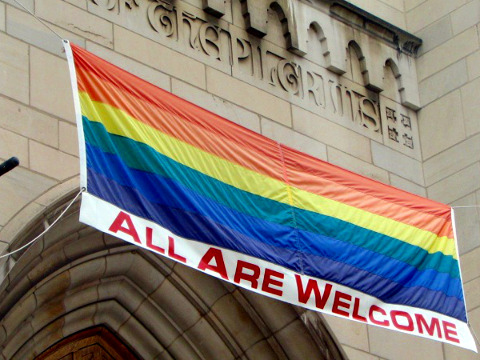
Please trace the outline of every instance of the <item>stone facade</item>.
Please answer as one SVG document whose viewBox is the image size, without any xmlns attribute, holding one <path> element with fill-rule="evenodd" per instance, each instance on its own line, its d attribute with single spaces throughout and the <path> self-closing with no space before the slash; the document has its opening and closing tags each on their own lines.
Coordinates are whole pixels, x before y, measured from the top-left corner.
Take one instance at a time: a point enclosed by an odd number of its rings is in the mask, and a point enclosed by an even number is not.
<svg viewBox="0 0 480 360">
<path fill-rule="evenodd" d="M 309 1 L 225 0 L 18 0 L 58 34 L 158 86 L 252 130 L 317 157 L 379 181 L 455 206 L 480 205 L 480 102 L 479 77 L 480 46 L 479 31 L 480 0 L 319 0 Z M 316 356 L 371 360 L 390 359 L 479 359 L 478 355 L 458 348 L 328 316 L 313 315 L 273 301 L 261 300 L 251 294 L 195 274 L 190 270 L 128 247 L 78 224 L 75 208 L 52 234 L 44 236 L 30 251 L 9 259 L 3 269 L 11 271 L 1 284 L 0 358 L 28 358 L 70 334 L 93 325 L 107 324 L 134 348 L 143 348 L 143 358 L 286 358 L 307 359 Z M 17 155 L 22 165 L 0 178 L 3 199 L 0 203 L 0 251 L 16 249 L 37 234 L 55 217 L 78 187 L 78 146 L 68 70 L 60 39 L 12 0 L 0 0 L 0 161 Z M 480 335 L 480 209 L 456 208 L 462 270 L 470 321 L 474 330 Z M 143 344 L 131 334 L 149 327 L 147 314 L 160 303 L 166 304 L 156 319 L 167 331 L 145 335 Z M 162 274 L 155 283 L 135 272 L 133 267 Z M 62 314 L 58 321 L 43 317 L 43 313 Z M 243 333 L 236 324 L 238 318 L 246 319 Z M 81 238 L 90 243 L 84 248 L 77 245 Z M 200 346 L 206 333 L 211 342 Z M 117 282 L 125 293 L 113 291 Z M 11 338 L 17 329 L 22 329 L 14 342 Z M 199 291 L 199 282 L 211 291 Z"/>
</svg>

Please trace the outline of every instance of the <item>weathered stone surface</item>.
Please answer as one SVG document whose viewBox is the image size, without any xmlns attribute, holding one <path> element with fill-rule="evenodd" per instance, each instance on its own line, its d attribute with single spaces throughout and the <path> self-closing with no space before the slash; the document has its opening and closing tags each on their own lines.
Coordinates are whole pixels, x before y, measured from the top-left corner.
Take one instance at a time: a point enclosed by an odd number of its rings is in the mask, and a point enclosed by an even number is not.
<svg viewBox="0 0 480 360">
<path fill-rule="evenodd" d="M 442 44 L 450 39 L 453 35 L 451 21 L 451 17 L 445 16 L 419 31 L 416 35 L 424 41 L 419 49 L 419 55 L 422 55 Z"/>
<path fill-rule="evenodd" d="M 468 79 L 467 67 L 465 59 L 463 59 L 441 70 L 419 83 L 420 98 L 422 106 L 424 106 L 438 99 L 448 93 L 462 86 L 467 83 Z"/>
<path fill-rule="evenodd" d="M 262 340 L 254 345 L 249 349 L 246 352 L 246 358 L 249 359 L 275 360 L 279 358 L 275 352 L 273 350 L 268 341 L 264 340 Z"/>
<path fill-rule="evenodd" d="M 86 9 L 87 7 L 87 1 L 89 0 L 65 0 L 68 2 L 74 5 L 83 9 Z"/>
<path fill-rule="evenodd" d="M 45 208 L 45 206 L 41 205 L 31 202 L 20 210 L 0 231 L 0 239 L 5 242 L 9 243 L 13 241 L 18 235 L 22 233 L 25 229 L 32 221 L 36 216 L 40 215 Z"/>
<path fill-rule="evenodd" d="M 58 146 L 58 120 L 48 115 L 17 102 L 6 98 L 0 97 L 0 107 L 2 110 L 2 116 L 0 116 L 0 127 L 37 141 L 49 146 L 56 147 Z M 25 166 L 27 164 L 21 164 Z"/>
<path fill-rule="evenodd" d="M 66 2 L 57 0 L 37 0 L 35 3 L 35 12 L 36 16 L 55 24 L 85 38 L 92 40 L 105 46 L 112 47 L 113 43 L 113 33 L 112 24 L 105 20 L 91 14 L 81 9 Z"/>
<path fill-rule="evenodd" d="M 338 149 L 367 162 L 371 162 L 370 140 L 350 130 L 329 121 L 312 113 L 295 106 L 293 106 L 293 129 L 318 141 L 325 144 Z"/>
<path fill-rule="evenodd" d="M 426 191 L 426 189 L 422 186 L 414 183 L 394 174 L 389 174 L 390 181 L 390 185 L 406 191 L 420 196 L 425 197 L 427 196 Z"/>
<path fill-rule="evenodd" d="M 422 167 L 420 162 L 407 156 L 395 151 L 376 142 L 372 142 L 372 150 L 373 164 L 388 171 L 413 182 L 419 185 L 423 185 L 424 183 Z"/>
<path fill-rule="evenodd" d="M 6 7 L 4 3 L 0 3 L 0 31 L 5 31 L 5 7 Z"/>
<path fill-rule="evenodd" d="M 29 100 L 29 71 L 28 48 L 26 44 L 3 33 L 0 33 L 0 93 L 24 103 L 28 104 Z"/>
<path fill-rule="evenodd" d="M 480 161 L 480 135 L 475 135 L 432 157 L 423 163 L 426 185 L 429 186 L 445 178 L 454 174 L 475 162 Z"/>
<path fill-rule="evenodd" d="M 62 328 L 62 332 L 64 337 L 66 337 L 77 332 L 91 327 L 95 325 L 94 320 L 94 316 L 97 310 L 95 304 L 92 304 L 78 308 L 73 311 L 66 313 L 64 317 L 64 324 Z"/>
<path fill-rule="evenodd" d="M 480 247 L 476 247 L 476 248 L 466 253 L 461 255 L 461 262 L 462 278 L 464 282 L 468 282 L 480 276 L 480 262 L 477 260 L 480 255 Z"/>
<path fill-rule="evenodd" d="M 83 286 L 90 283 L 97 283 L 98 279 L 102 278 L 105 272 L 106 267 L 106 263 L 105 258 L 101 257 L 100 258 L 94 259 L 80 263 L 77 265 L 71 267 L 69 271 L 70 277 L 70 283 L 69 288 L 72 289 Z"/>
<path fill-rule="evenodd" d="M 478 19 L 480 18 L 480 7 L 477 1 L 466 1 L 466 3 L 462 6 L 457 9 L 450 14 L 452 25 L 453 34 L 458 34 L 462 32 L 471 27 L 475 27 L 478 23 Z"/>
<path fill-rule="evenodd" d="M 480 277 L 477 278 L 468 282 L 464 283 L 465 300 L 467 307 L 467 311 L 470 311 L 476 308 L 480 307 Z"/>
<path fill-rule="evenodd" d="M 72 155 L 78 157 L 79 150 L 78 143 L 78 136 L 77 127 L 71 124 L 66 122 L 60 121 L 59 124 L 59 150 Z"/>
<path fill-rule="evenodd" d="M 239 80 L 233 78 L 219 71 L 213 69 L 207 68 L 207 91 L 212 93 L 231 102 L 235 103 L 248 109 L 287 126 L 291 126 L 291 119 L 290 106 L 287 102 L 276 97 L 266 92 L 253 87 Z"/>
<path fill-rule="evenodd" d="M 370 350 L 371 354 L 387 359 L 392 360 L 418 359 L 427 360 L 437 360 L 443 358 L 442 344 L 439 342 L 433 341 L 429 339 L 424 339 L 414 336 L 380 328 L 373 326 L 368 327 Z"/>
<path fill-rule="evenodd" d="M 168 348 L 169 353 L 176 359 L 188 359 L 197 360 L 202 359 L 201 355 L 197 350 L 192 347 L 190 342 L 188 338 L 184 335 L 177 337 L 173 343 Z"/>
<path fill-rule="evenodd" d="M 458 248 L 460 254 L 464 254 L 480 246 L 480 213 L 478 208 L 471 206 L 478 202 L 475 193 L 472 193 L 458 200 L 453 203 L 456 226 L 456 236 L 458 244 Z"/>
<path fill-rule="evenodd" d="M 336 337 L 340 343 L 348 346 L 355 349 L 364 351 L 369 352 L 369 343 L 367 327 L 366 325 L 358 322 L 349 321 L 334 316 L 324 315 L 324 318 L 328 325 L 332 330 Z"/>
<path fill-rule="evenodd" d="M 168 313 L 161 310 L 157 304 L 150 300 L 147 300 L 142 302 L 142 303 L 135 312 L 134 316 L 151 331 L 152 331 L 155 337 L 162 343 L 164 347 L 169 347 L 178 337 L 182 335 L 175 326 L 175 319 L 172 319 Z"/>
<path fill-rule="evenodd" d="M 30 97 L 31 105 L 45 111 L 46 112 L 62 118 L 73 123 L 75 122 L 75 118 L 70 77 L 68 71 L 67 61 L 31 46 L 30 53 L 30 74 L 32 82 Z"/>
<path fill-rule="evenodd" d="M 79 173 L 79 167 L 78 158 L 67 154 L 39 143 L 32 141 L 30 143 L 30 165 L 31 169 L 55 179 L 60 180 L 64 180 Z"/>
<path fill-rule="evenodd" d="M 118 26 L 114 26 L 115 42 L 115 51 L 132 58 L 138 61 L 179 79 L 201 88 L 205 88 L 205 65 L 193 59 L 178 53 L 164 46 L 142 37 L 132 32 Z M 135 47 L 130 45 L 135 43 Z"/>
<path fill-rule="evenodd" d="M 406 13 L 406 20 L 407 30 L 413 33 L 415 33 L 453 11 L 459 6 L 458 1 L 450 1 L 446 3 L 442 0 L 429 0 L 425 1 L 417 0 L 409 0 L 405 7 L 408 9 L 414 8 L 414 11 L 410 11 Z"/>
<path fill-rule="evenodd" d="M 454 345 L 445 344 L 444 347 L 445 360 L 454 360 L 458 359 L 465 360 L 478 360 L 478 354 L 470 350 L 466 350 L 459 347 L 453 346 Z"/>
<path fill-rule="evenodd" d="M 465 129 L 462 115 L 462 104 L 460 90 L 456 90 L 451 93 L 442 97 L 442 98 L 429 104 L 418 113 L 418 119 L 420 139 L 422 146 L 423 159 L 426 160 L 457 143 L 465 139 Z"/>
<path fill-rule="evenodd" d="M 11 338 L 7 343 L 3 350 L 2 349 L 2 354 L 8 359 L 12 359 L 17 351 L 19 350 L 21 346 L 25 343 L 33 336 L 34 332 L 32 327 L 30 323 L 26 322 L 23 326 L 19 327 L 15 334 Z"/>
<path fill-rule="evenodd" d="M 467 62 L 467 66 L 469 78 L 469 80 L 472 80 L 480 76 L 480 66 L 479 68 L 478 64 L 480 61 L 480 50 L 473 53 L 466 58 Z"/>
<path fill-rule="evenodd" d="M 164 311 L 169 313 L 169 315 L 176 319 L 176 323 L 180 330 L 184 331 L 192 327 L 201 317 L 200 313 L 198 311 L 194 306 L 170 281 L 166 280 L 162 284 L 151 296 L 151 297 Z"/>
<path fill-rule="evenodd" d="M 360 0 L 353 0 L 349 1 L 356 5 L 367 11 L 392 24 L 401 28 L 405 28 L 406 26 L 405 21 L 403 16 L 404 6 L 403 2 L 398 0 L 371 0 L 367 2 Z"/>
<path fill-rule="evenodd" d="M 300 319 L 296 319 L 278 332 L 275 335 L 280 344 L 295 344 L 295 346 L 282 346 L 288 358 L 297 359 L 311 359 L 316 358 L 318 351 L 314 342 L 312 341 L 307 329 Z"/>
<path fill-rule="evenodd" d="M 35 0 L 25 0 L 20 3 L 27 9 L 27 10 L 33 12 L 34 10 L 34 4 Z M 9 4 L 23 10 L 23 9 L 16 1 L 12 0 L 2 0 L 4 3 Z"/>
<path fill-rule="evenodd" d="M 172 79 L 172 92 L 176 95 L 181 97 L 195 104 L 227 119 L 238 124 L 258 133 L 260 133 L 260 120 L 258 115 L 254 113 L 221 98 L 182 81 L 176 79 Z"/>
<path fill-rule="evenodd" d="M 6 160 L 14 156 L 18 158 L 23 167 L 28 167 L 28 139 L 25 137 L 4 129 L 0 128 L 0 159 Z"/>
<path fill-rule="evenodd" d="M 129 345 L 133 348 L 145 359 L 155 359 L 164 350 L 162 344 L 157 341 L 153 336 L 136 318 L 132 316 L 122 325 L 118 331 L 119 335 L 125 339 Z"/>
<path fill-rule="evenodd" d="M 480 104 L 478 100 L 478 91 L 480 84 L 480 78 L 475 80 L 468 83 L 468 84 L 461 88 L 461 94 L 465 127 L 467 137 L 480 133 L 480 116 L 478 115 L 480 112 Z M 471 143 L 470 139 L 465 140 Z"/>
<path fill-rule="evenodd" d="M 388 184 L 390 180 L 389 179 L 389 175 L 387 171 L 376 166 L 358 159 L 350 155 L 336 149 L 332 147 L 327 147 L 328 155 L 328 162 L 362 175 L 375 180 Z"/>
<path fill-rule="evenodd" d="M 478 49 L 478 36 L 475 28 L 471 28 L 459 34 L 417 59 L 417 68 L 418 80 L 421 81 L 461 59 L 469 55 Z M 440 5 L 436 8 L 444 8 L 449 6 Z M 453 3 L 452 1 L 447 4 Z"/>
<path fill-rule="evenodd" d="M 376 356 L 372 355 L 367 352 L 365 352 L 352 348 L 348 346 L 343 346 L 342 349 L 346 354 L 348 357 L 348 359 L 363 360 L 378 360 L 380 359 Z"/>
<path fill-rule="evenodd" d="M 327 153 L 325 144 L 323 144 L 307 136 L 301 134 L 293 130 L 268 119 L 262 118 L 261 123 L 262 134 L 267 137 L 272 139 L 278 142 L 323 160 L 327 160 Z"/>
<path fill-rule="evenodd" d="M 234 359 L 234 356 L 216 331 L 205 318 L 202 318 L 185 332 L 185 336 L 195 343 L 200 352 L 206 359 L 221 360 Z M 210 340 L 207 342 L 201 340 L 206 338 Z"/>
<path fill-rule="evenodd" d="M 175 269 L 176 274 L 187 284 L 191 290 L 195 292 L 208 307 L 214 305 L 217 301 L 228 293 L 222 282 L 215 278 L 201 273 L 197 270 L 186 266 L 176 266 Z"/>
<path fill-rule="evenodd" d="M 8 7 L 6 24 L 8 34 L 20 39 L 26 43 L 34 45 L 58 56 L 64 56 L 63 45 L 58 36 L 44 25 L 27 13 L 12 7 Z M 52 24 L 48 24 L 52 29 L 63 38 L 71 41 L 80 46 L 85 46 L 85 39 L 73 33 L 65 30 Z"/>
<path fill-rule="evenodd" d="M 446 178 L 434 184 L 427 189 L 429 197 L 438 201 L 445 203 L 451 203 L 479 189 L 480 185 L 478 181 L 480 174 L 480 163 L 477 162 Z"/>
<path fill-rule="evenodd" d="M 63 182 L 51 188 L 46 192 L 39 197 L 35 199 L 35 202 L 41 205 L 48 206 L 57 201 L 70 194 L 76 194 L 79 190 L 79 177 L 77 176 Z"/>
<path fill-rule="evenodd" d="M 236 341 L 242 350 L 245 350 L 249 348 L 254 344 L 262 339 L 263 335 L 262 334 L 246 310 L 235 298 L 232 294 L 230 294 L 223 297 L 212 306 L 211 310 L 217 317 L 222 324 L 226 328 L 228 332 Z"/>
<path fill-rule="evenodd" d="M 91 41 L 87 41 L 86 48 L 87 50 L 119 67 L 155 85 L 156 86 L 169 91 L 170 89 L 170 77 L 160 71 L 153 69 L 147 63 L 146 65 L 125 56 L 119 54 L 108 48 L 99 45 Z"/>
<path fill-rule="evenodd" d="M 0 178 L 0 182 L 3 193 L 3 199 L 0 203 L 0 224 L 6 225 L 13 215 L 46 190 L 55 184 L 55 181 L 51 179 L 38 174 L 22 167 L 17 167 Z M 2 240 L 8 240 L 8 238 L 2 238 Z M 31 220 L 29 219 L 24 219 L 24 221 Z"/>
</svg>

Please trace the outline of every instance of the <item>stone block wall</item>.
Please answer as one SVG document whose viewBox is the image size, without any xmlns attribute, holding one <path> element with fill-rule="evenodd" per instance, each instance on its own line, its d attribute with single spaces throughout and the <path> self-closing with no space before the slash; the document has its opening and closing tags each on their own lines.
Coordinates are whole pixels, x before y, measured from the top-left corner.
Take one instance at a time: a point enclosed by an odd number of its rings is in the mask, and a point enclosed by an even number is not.
<svg viewBox="0 0 480 360">
<path fill-rule="evenodd" d="M 479 1 L 409 0 L 351 0 L 352 4 L 418 36 L 424 41 L 416 60 L 374 37 L 330 17 L 323 0 L 315 7 L 299 1 L 296 15 L 305 30 L 289 45 L 278 14 L 269 9 L 266 36 L 261 40 L 247 31 L 240 0 L 226 0 L 224 8 L 213 0 L 210 6 L 225 13 L 221 18 L 205 13 L 203 0 L 187 0 L 177 3 L 188 15 L 180 20 L 199 36 L 175 33 L 171 24 L 179 18 L 168 5 L 141 0 L 120 1 L 64 0 L 19 0 L 60 35 L 158 86 L 239 124 L 292 147 L 379 181 L 425 196 L 456 205 L 480 204 L 480 121 L 478 113 L 480 92 L 478 88 L 480 52 L 478 35 Z M 60 39 L 11 0 L 0 0 L 0 162 L 14 155 L 20 158 L 21 166 L 0 178 L 3 199 L 0 203 L 0 250 L 4 250 L 20 231 L 51 202 L 78 187 L 78 148 L 69 77 Z M 324 316 L 349 359 L 371 360 L 388 359 L 478 359 L 477 355 L 434 342 L 332 317 Z M 476 301 L 480 276 L 480 242 L 479 211 L 459 209 L 459 220 L 463 273 L 471 322 L 480 334 L 480 303 Z M 367 108 L 371 97 L 381 104 L 376 110 L 364 109 L 360 117 L 338 110 L 339 103 L 320 90 L 320 83 L 347 96 L 357 96 Z M 411 121 L 410 127 L 394 127 L 394 119 Z M 286 51 L 288 46 L 298 47 L 294 52 Z M 264 58 L 254 57 L 258 48 Z M 308 51 L 303 57 L 296 55 L 303 50 Z"/>
<path fill-rule="evenodd" d="M 480 146 L 480 115 L 478 111 L 480 102 L 479 75 L 478 69 L 480 49 L 479 27 L 480 17 L 480 1 L 438 1 L 434 0 L 420 1 L 405 1 L 407 30 L 422 38 L 424 42 L 417 60 L 417 69 L 420 97 L 422 108 L 418 113 L 420 137 L 422 144 L 426 192 L 430 198 L 460 207 L 455 209 L 459 247 L 465 294 L 470 322 L 476 334 L 480 334 L 480 308 L 478 300 L 480 280 L 480 271 L 478 264 L 480 257 L 480 208 L 464 208 L 460 206 L 480 205 L 480 162 L 478 150 Z M 443 352 L 446 359 L 478 359 L 479 355 L 444 346 Z"/>
</svg>

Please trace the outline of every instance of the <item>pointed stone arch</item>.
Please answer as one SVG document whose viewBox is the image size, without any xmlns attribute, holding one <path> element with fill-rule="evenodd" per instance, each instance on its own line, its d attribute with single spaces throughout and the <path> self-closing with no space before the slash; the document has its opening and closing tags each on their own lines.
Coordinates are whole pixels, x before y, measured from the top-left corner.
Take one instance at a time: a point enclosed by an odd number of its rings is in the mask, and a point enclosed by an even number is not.
<svg viewBox="0 0 480 360">
<path fill-rule="evenodd" d="M 416 74 L 411 68 L 411 62 L 404 56 L 395 61 L 391 56 L 385 62 L 385 66 L 390 68 L 396 80 L 396 83 L 402 105 L 416 111 L 420 109 L 420 102 L 419 98 Z"/>
<path fill-rule="evenodd" d="M 325 62 L 326 67 L 331 71 L 340 75 L 344 74 L 346 71 L 344 58 L 341 62 L 341 56 L 339 56 L 337 47 L 331 45 L 332 37 L 329 39 L 325 33 L 324 29 L 316 20 L 310 23 L 309 29 L 312 29 L 316 35 L 321 48 L 323 58 Z"/>
<path fill-rule="evenodd" d="M 301 33 L 298 31 L 304 27 L 300 26 L 304 18 L 297 9 L 297 3 L 291 0 L 240 0 L 243 15 L 246 23 L 247 31 L 252 34 L 259 37 L 264 37 L 267 33 L 267 12 L 270 7 L 278 14 L 284 36 L 286 40 L 287 49 L 297 54 L 302 56 L 306 54 L 306 32 Z"/>
<path fill-rule="evenodd" d="M 304 310 L 242 289 L 97 231 L 78 222 L 79 205 L 77 201 L 54 228 L 27 249 L 16 254 L 14 263 L 0 285 L 4 295 L 0 302 L 0 359 L 32 359 L 69 336 L 99 326 L 104 326 L 123 342 L 140 359 L 159 358 L 205 360 L 244 358 L 312 358 L 329 360 L 346 358 L 319 315 L 315 326 L 303 318 Z M 43 227 L 43 220 L 49 221 L 57 215 L 77 192 L 75 190 L 49 206 L 34 219 L 27 228 L 21 230 L 12 242 L 11 250 L 18 248 Z"/>
<path fill-rule="evenodd" d="M 365 86 L 371 90 L 378 92 L 382 91 L 382 81 L 378 80 L 380 70 L 376 71 L 373 70 L 370 65 L 367 61 L 363 51 L 361 47 L 357 41 L 351 40 L 348 44 L 348 48 L 353 50 L 354 53 L 359 62 L 361 75 Z"/>
<path fill-rule="evenodd" d="M 393 59 L 390 58 L 385 61 L 384 68 L 384 86 L 385 90 L 383 95 L 391 98 L 395 101 L 400 101 L 401 96 L 401 92 L 404 91 L 401 79 L 401 74 L 397 64 Z"/>
</svg>

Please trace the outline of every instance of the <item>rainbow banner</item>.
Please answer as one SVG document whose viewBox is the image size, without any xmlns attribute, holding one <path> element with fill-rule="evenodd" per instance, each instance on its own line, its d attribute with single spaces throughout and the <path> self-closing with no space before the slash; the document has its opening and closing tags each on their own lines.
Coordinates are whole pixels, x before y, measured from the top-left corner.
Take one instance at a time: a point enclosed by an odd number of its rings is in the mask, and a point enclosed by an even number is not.
<svg viewBox="0 0 480 360">
<path fill-rule="evenodd" d="M 86 188 L 82 200 L 80 220 L 102 231 L 231 283 L 273 298 L 344 318 L 437 340 L 477 351 L 468 326 L 450 207 L 394 188 L 350 172 L 295 150 L 235 124 L 136 77 L 80 48 L 67 42 L 65 46 L 70 66 L 80 140 L 81 186 Z"/>
</svg>

